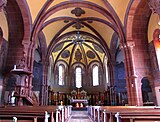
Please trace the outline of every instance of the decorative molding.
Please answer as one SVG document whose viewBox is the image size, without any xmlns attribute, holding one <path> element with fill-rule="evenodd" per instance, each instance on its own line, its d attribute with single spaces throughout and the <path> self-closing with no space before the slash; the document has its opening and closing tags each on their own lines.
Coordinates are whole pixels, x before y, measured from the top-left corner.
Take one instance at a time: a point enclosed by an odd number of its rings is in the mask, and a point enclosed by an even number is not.
<svg viewBox="0 0 160 122">
<path fill-rule="evenodd" d="M 4 8 L 7 4 L 7 0 L 0 0 L 0 12 L 4 11 Z"/>
<path fill-rule="evenodd" d="M 153 13 L 157 13 L 159 16 L 160 12 L 160 0 L 150 0 L 148 4 Z"/>
<path fill-rule="evenodd" d="M 94 53 L 92 51 L 88 50 L 87 53 L 86 53 L 88 58 L 93 59 L 96 57 Z"/>
<path fill-rule="evenodd" d="M 83 14 L 85 14 L 85 11 L 79 7 L 77 7 L 70 12 L 73 14 L 75 14 L 76 17 L 79 17 Z"/>
<path fill-rule="evenodd" d="M 64 23 L 68 23 L 70 21 L 66 19 L 65 18 Z"/>
<path fill-rule="evenodd" d="M 66 51 L 62 52 L 61 57 L 64 58 L 69 58 L 70 55 L 70 51 L 68 50 L 64 50 Z"/>
<path fill-rule="evenodd" d="M 75 23 L 72 27 L 78 30 L 82 29 L 80 28 L 84 28 L 84 26 L 80 23 L 76 22 L 78 23 Z"/>
</svg>

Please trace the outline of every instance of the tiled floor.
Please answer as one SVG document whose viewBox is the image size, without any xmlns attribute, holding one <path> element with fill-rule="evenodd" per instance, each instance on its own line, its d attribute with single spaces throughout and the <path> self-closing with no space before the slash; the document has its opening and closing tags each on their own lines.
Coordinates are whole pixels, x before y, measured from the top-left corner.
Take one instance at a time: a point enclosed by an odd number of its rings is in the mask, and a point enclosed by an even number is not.
<svg viewBox="0 0 160 122">
<path fill-rule="evenodd" d="M 72 113 L 70 119 L 69 118 L 68 122 L 93 122 L 90 118 L 87 112 L 88 111 L 72 111 Z"/>
</svg>

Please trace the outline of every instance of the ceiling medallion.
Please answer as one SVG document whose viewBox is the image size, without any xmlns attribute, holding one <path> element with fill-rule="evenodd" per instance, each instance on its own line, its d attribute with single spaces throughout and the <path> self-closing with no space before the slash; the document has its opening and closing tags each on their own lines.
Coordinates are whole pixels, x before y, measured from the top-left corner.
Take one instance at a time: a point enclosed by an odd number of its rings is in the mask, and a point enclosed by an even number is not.
<svg viewBox="0 0 160 122">
<path fill-rule="evenodd" d="M 4 7 L 6 6 L 7 2 L 7 0 L 0 0 L 0 12 L 4 11 Z"/>
<path fill-rule="evenodd" d="M 79 7 L 77 7 L 70 12 L 73 14 L 75 14 L 76 17 L 79 17 L 83 14 L 85 14 L 85 11 Z"/>
<path fill-rule="evenodd" d="M 149 4 L 149 6 L 153 13 L 155 13 L 160 14 L 160 0 L 150 0 L 148 4 Z"/>
<path fill-rule="evenodd" d="M 78 23 L 75 23 L 72 27 L 77 29 L 78 30 L 82 28 L 84 28 L 84 26 L 80 23 L 76 22 Z"/>
<path fill-rule="evenodd" d="M 86 41 L 85 40 L 84 41 L 80 34 L 78 31 L 76 35 L 74 36 L 77 36 L 73 39 L 72 40 L 73 44 L 82 44 Z"/>
</svg>

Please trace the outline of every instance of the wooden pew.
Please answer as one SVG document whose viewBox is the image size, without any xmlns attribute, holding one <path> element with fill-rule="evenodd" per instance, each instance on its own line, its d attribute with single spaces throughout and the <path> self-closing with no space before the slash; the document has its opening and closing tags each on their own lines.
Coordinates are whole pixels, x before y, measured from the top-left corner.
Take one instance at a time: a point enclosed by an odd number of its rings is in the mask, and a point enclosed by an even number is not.
<svg viewBox="0 0 160 122">
<path fill-rule="evenodd" d="M 45 116 L 45 111 L 47 111 L 50 115 L 49 122 L 55 122 L 55 117 L 56 109 L 58 109 L 58 106 L 2 106 L 4 107 L 0 107 L 0 121 L 3 122 L 13 122 L 13 117 L 17 117 L 18 121 L 19 122 L 44 122 Z"/>
<path fill-rule="evenodd" d="M 152 106 L 152 107 L 150 106 L 146 107 L 148 106 L 143 107 L 131 106 L 100 106 L 100 109 L 98 113 L 98 108 L 95 112 L 97 113 L 93 113 L 91 114 L 96 116 L 92 116 L 93 120 L 94 118 L 96 122 L 116 122 L 117 120 L 117 118 L 115 116 L 116 113 L 119 112 L 119 121 L 122 122 L 151 122 L 160 121 L 160 108 L 158 107 Z M 91 107 L 94 108 L 94 107 L 95 106 Z M 98 114 L 99 112 L 99 116 Z"/>
</svg>

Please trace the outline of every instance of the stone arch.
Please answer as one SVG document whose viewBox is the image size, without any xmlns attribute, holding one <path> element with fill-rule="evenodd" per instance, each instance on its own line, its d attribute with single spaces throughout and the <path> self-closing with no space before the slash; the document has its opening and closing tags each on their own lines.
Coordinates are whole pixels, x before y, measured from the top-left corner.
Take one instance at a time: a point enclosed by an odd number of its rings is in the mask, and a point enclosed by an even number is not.
<svg viewBox="0 0 160 122">
<path fill-rule="evenodd" d="M 102 7 L 95 4 L 87 1 L 81 2 L 79 2 L 67 1 L 56 5 L 47 10 L 47 7 L 53 2 L 51 1 L 47 1 L 45 5 L 41 10 L 37 17 L 35 22 L 34 22 L 31 38 L 32 38 L 31 40 L 33 43 L 32 47 L 31 45 L 30 54 L 31 56 L 29 60 L 27 61 L 29 62 L 28 65 L 30 66 L 34 65 L 32 63 L 33 55 L 32 57 L 33 53 L 32 54 L 33 50 L 33 49 L 35 45 L 35 41 L 37 37 L 37 35 L 39 31 L 43 25 L 45 19 L 55 12 L 60 10 L 66 8 L 74 7 L 75 5 L 75 4 L 83 7 L 88 8 L 93 10 L 94 7 L 94 10 L 102 14 L 107 18 L 109 18 L 112 22 L 112 24 L 116 26 L 118 29 L 118 35 L 120 36 L 122 44 L 123 46 L 123 42 L 127 41 L 125 40 L 125 36 L 122 25 L 121 21 L 118 19 L 117 18 L 117 17 L 113 11 L 114 11 L 111 7 L 110 5 L 109 7 L 107 3 L 106 6 L 112 11 L 110 12 L 107 10 L 103 8 Z M 47 70 L 47 60 L 46 63 L 46 67 L 43 69 Z M 47 76 L 43 79 L 47 80 Z M 46 72 L 47 74 L 47 71 L 43 71 Z"/>
<path fill-rule="evenodd" d="M 124 48 L 125 56 L 125 62 L 127 86 L 128 93 L 129 105 L 143 105 L 142 94 L 141 89 L 140 91 L 141 85 L 141 78 L 147 75 L 151 74 L 151 67 L 149 62 L 150 62 L 148 46 L 147 33 L 148 28 L 148 24 L 151 12 L 148 5 L 148 1 L 144 0 L 140 0 L 142 1 L 133 1 L 132 5 L 130 7 L 130 11 L 129 9 L 128 15 L 126 29 L 127 48 Z M 141 64 L 143 65 L 139 65 L 139 62 L 143 63 Z M 132 83 L 135 86 L 133 87 L 132 88 Z M 134 83 L 137 82 L 137 85 Z"/>
<path fill-rule="evenodd" d="M 151 12 L 148 5 L 148 1 L 144 0 L 140 0 L 142 1 L 135 1 L 133 2 L 129 11 L 127 22 L 127 36 L 126 34 L 127 41 L 132 40 L 137 38 L 138 39 L 143 39 L 147 40 L 147 36 L 148 24 L 151 13 Z M 137 34 L 140 32 L 141 32 L 141 34 Z"/>
<path fill-rule="evenodd" d="M 6 7 L 5 8 L 6 13 L 7 15 L 7 19 L 9 31 L 9 44 L 8 55 L 9 55 L 7 60 L 7 71 L 8 73 L 13 66 L 13 64 L 16 64 L 16 61 L 18 61 L 22 59 L 22 58 L 26 56 L 27 59 L 27 49 L 25 49 L 30 42 L 30 37 L 31 27 L 31 20 L 29 10 L 25 0 L 20 0 L 22 1 L 17 0 L 13 0 L 9 2 L 8 2 Z M 15 57 L 17 60 L 12 60 L 12 57 L 10 56 L 15 56 Z M 28 26 L 29 24 L 30 26 Z"/>
<path fill-rule="evenodd" d="M 64 84 L 62 85 L 69 85 L 66 81 L 66 80 L 65 76 L 69 73 L 68 68 L 67 62 L 63 60 L 58 60 L 58 61 L 54 63 L 56 63 L 54 68 L 53 71 L 57 71 L 55 70 L 59 71 L 58 67 L 61 65 L 63 66 L 64 70 Z"/>
<path fill-rule="evenodd" d="M 37 19 L 37 20 L 34 25 L 34 30 L 32 32 L 33 41 L 36 39 L 34 39 L 36 36 L 36 32 L 38 32 L 42 25 L 45 19 L 46 19 L 52 14 L 62 9 L 67 8 L 74 7 L 75 5 L 75 4 L 79 6 L 85 7 L 93 10 L 93 9 L 98 12 L 104 15 L 105 17 L 110 19 L 111 22 L 112 20 L 112 24 L 117 26 L 120 38 L 121 38 L 122 43 L 125 42 L 125 38 L 123 30 L 122 24 L 119 19 L 118 20 L 115 14 L 116 13 L 112 11 L 114 10 L 107 4 L 106 5 L 111 11 L 111 13 L 105 9 L 97 5 L 90 2 L 84 1 L 86 2 L 74 2 L 70 1 L 72 2 L 64 2 L 57 5 L 48 10 L 45 14 L 43 10 L 40 17 L 39 15 Z"/>
</svg>

